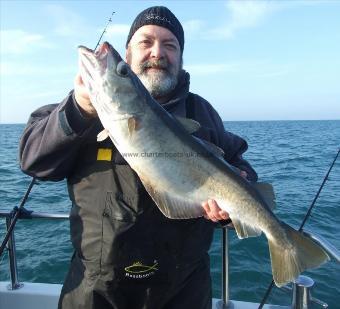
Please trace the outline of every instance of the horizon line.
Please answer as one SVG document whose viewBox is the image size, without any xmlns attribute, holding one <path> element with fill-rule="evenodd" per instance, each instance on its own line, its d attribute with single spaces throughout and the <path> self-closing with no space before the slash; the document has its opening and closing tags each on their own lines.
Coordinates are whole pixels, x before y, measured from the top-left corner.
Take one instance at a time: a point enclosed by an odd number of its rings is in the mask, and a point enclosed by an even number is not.
<svg viewBox="0 0 340 309">
<path fill-rule="evenodd" d="M 252 120 L 222 120 L 222 122 L 270 122 L 270 121 L 274 122 L 293 121 L 340 121 L 340 119 L 254 119 Z M 0 125 L 24 125 L 27 123 L 23 122 L 0 122 Z"/>
</svg>

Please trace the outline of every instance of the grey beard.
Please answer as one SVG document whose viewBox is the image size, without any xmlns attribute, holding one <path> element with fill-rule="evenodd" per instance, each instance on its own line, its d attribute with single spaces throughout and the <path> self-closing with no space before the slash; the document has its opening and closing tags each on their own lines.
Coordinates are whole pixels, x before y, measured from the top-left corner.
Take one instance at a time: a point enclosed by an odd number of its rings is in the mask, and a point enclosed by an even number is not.
<svg viewBox="0 0 340 309">
<path fill-rule="evenodd" d="M 167 72 L 162 71 L 152 74 L 148 74 L 144 72 L 140 74 L 138 74 L 138 76 L 143 84 L 149 92 L 151 96 L 155 98 L 164 97 L 170 94 L 175 88 L 178 82 L 178 78 L 174 75 Z"/>
</svg>

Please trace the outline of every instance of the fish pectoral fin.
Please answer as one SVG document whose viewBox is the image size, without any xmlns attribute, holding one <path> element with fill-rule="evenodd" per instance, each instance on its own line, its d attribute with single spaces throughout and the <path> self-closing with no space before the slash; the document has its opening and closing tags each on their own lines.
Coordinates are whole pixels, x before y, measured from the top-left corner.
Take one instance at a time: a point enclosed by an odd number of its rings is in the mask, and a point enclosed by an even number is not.
<svg viewBox="0 0 340 309">
<path fill-rule="evenodd" d="M 109 137 L 109 133 L 107 129 L 104 129 L 104 130 L 100 132 L 97 136 L 97 141 L 99 142 L 103 141 L 107 138 Z"/>
<path fill-rule="evenodd" d="M 254 183 L 250 183 L 255 187 L 262 197 L 271 210 L 274 210 L 276 207 L 276 198 L 273 186 L 269 183 L 263 182 L 252 182 Z"/>
<path fill-rule="evenodd" d="M 243 222 L 242 222 L 238 219 L 232 218 L 232 216 L 230 217 L 232 221 L 232 222 L 237 234 L 238 238 L 243 239 L 243 238 L 254 237 L 260 236 L 262 232 L 261 229 L 260 229 L 255 226 L 251 226 Z"/>
<path fill-rule="evenodd" d="M 204 212 L 204 208 L 199 205 L 184 199 L 183 197 L 158 188 L 156 185 L 153 185 L 148 182 L 141 180 L 145 188 L 156 204 L 162 213 L 167 217 L 171 219 L 182 219 L 197 218 L 203 216 Z"/>
<path fill-rule="evenodd" d="M 131 136 L 133 135 L 135 131 L 139 130 L 140 126 L 140 122 L 138 118 L 135 116 L 131 116 L 133 117 L 129 117 L 127 121 L 129 134 Z"/>
<path fill-rule="evenodd" d="M 192 119 L 187 118 L 183 117 L 175 116 L 176 120 L 182 125 L 189 134 L 191 134 L 199 130 L 201 126 L 200 123 Z"/>
</svg>

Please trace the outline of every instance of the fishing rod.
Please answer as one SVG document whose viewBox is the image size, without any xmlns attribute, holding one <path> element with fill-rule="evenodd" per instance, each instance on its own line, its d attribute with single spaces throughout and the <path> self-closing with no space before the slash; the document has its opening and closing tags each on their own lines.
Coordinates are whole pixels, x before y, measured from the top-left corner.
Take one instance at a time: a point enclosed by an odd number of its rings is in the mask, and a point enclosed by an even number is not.
<svg viewBox="0 0 340 309">
<path fill-rule="evenodd" d="M 325 184 L 334 165 L 338 157 L 340 152 L 340 147 L 330 167 L 329 168 L 327 173 L 324 178 L 322 183 L 319 188 L 317 193 L 312 202 L 300 226 L 298 230 L 299 231 L 301 232 L 306 222 L 310 216 L 313 208 Z M 274 286 L 274 281 L 273 279 L 267 290 L 258 308 L 262 309 L 268 298 Z"/>
<path fill-rule="evenodd" d="M 116 13 L 113 11 L 103 31 L 101 34 L 100 38 L 99 39 L 95 48 L 94 47 L 94 51 L 95 51 L 100 43 L 101 40 L 104 34 L 105 33 L 108 26 L 112 21 L 112 16 Z"/>
<path fill-rule="evenodd" d="M 22 213 L 24 206 L 33 186 L 36 182 L 36 178 L 34 177 L 33 177 L 23 198 L 21 202 L 19 207 L 14 207 L 14 208 L 11 214 L 12 218 L 12 220 L 10 226 L 7 231 L 6 235 L 1 245 L 0 250 L 0 257 L 1 257 L 10 237 L 11 234 L 13 230 L 18 219 Z M 107 29 L 108 25 L 112 22 L 112 18 L 111 17 L 116 13 L 113 11 L 100 37 L 94 50 L 96 50 L 103 36 Z"/>
<path fill-rule="evenodd" d="M 14 208 L 11 214 L 12 218 L 10 226 L 7 231 L 7 233 L 1 245 L 0 250 L 0 256 L 1 256 L 6 246 L 12 232 L 16 223 L 22 212 L 24 206 L 30 193 L 33 186 L 36 182 L 36 178 L 34 177 L 33 177 L 24 196 L 23 197 L 19 207 L 14 207 Z"/>
</svg>

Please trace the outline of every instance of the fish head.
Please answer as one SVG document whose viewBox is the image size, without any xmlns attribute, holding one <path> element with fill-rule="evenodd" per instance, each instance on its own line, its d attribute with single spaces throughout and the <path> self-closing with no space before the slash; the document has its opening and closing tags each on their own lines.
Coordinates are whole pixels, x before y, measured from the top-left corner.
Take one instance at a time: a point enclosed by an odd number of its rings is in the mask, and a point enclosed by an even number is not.
<svg viewBox="0 0 340 309">
<path fill-rule="evenodd" d="M 128 117 L 128 115 L 140 114 L 143 110 L 143 107 L 137 104 L 136 96 L 140 95 L 139 84 L 137 80 L 138 78 L 132 71 L 127 63 L 123 60 L 119 54 L 108 42 L 104 42 L 96 51 L 90 49 L 84 46 L 78 46 L 79 58 L 79 64 L 80 74 L 85 85 L 88 91 L 91 102 L 97 111 L 99 116 L 104 113 L 112 118 L 117 118 Z"/>
</svg>

